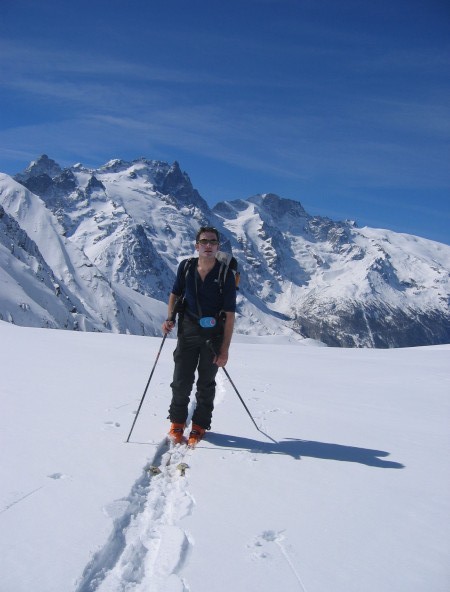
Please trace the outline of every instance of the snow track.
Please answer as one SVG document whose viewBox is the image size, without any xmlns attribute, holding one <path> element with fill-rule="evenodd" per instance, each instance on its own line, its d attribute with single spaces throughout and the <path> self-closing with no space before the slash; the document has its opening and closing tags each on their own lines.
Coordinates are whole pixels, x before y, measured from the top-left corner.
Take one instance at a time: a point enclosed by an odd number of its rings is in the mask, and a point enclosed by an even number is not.
<svg viewBox="0 0 450 592">
<path fill-rule="evenodd" d="M 144 592 L 188 592 L 189 588 L 178 574 L 188 556 L 191 544 L 188 534 L 179 526 L 179 521 L 191 513 L 194 502 L 188 490 L 188 481 L 187 474 L 176 467 L 193 452 L 182 445 L 168 450 L 164 440 L 159 446 L 152 464 L 144 467 L 142 474 L 133 486 L 128 497 L 110 505 L 105 510 L 114 520 L 113 530 L 104 547 L 97 551 L 87 566 L 77 587 L 75 592 Z M 155 475 L 149 470 L 151 466 L 157 466 L 161 472 Z"/>
</svg>

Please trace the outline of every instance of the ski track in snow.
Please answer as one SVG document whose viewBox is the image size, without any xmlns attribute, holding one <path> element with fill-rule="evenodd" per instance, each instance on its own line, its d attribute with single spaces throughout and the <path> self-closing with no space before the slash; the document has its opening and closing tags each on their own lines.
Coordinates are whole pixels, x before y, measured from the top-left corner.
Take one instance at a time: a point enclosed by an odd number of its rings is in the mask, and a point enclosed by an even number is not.
<svg viewBox="0 0 450 592">
<path fill-rule="evenodd" d="M 35 493 L 39 491 L 44 488 L 44 486 L 40 486 L 22 495 L 16 499 L 15 499 L 8 504 L 3 508 L 0 510 L 0 514 L 4 513 L 10 509 L 14 506 L 20 503 Z"/>
<path fill-rule="evenodd" d="M 76 588 L 77 592 L 188 592 L 188 585 L 177 575 L 187 558 L 191 544 L 188 534 L 179 525 L 179 521 L 191 513 L 195 502 L 189 492 L 187 474 L 177 468 L 182 461 L 186 462 L 191 453 L 185 446 L 178 447 L 168 450 L 164 439 L 159 446 L 152 463 L 145 466 L 142 474 L 133 486 L 127 498 L 114 502 L 105 508 L 105 512 L 113 518 L 113 530 L 106 544 L 96 552 L 87 566 Z M 154 474 L 149 470 L 151 466 L 158 466 L 160 473 Z"/>
<path fill-rule="evenodd" d="M 134 484 L 128 496 L 124 499 L 113 502 L 103 509 L 113 520 L 113 530 L 107 542 L 93 555 L 76 587 L 76 592 L 189 592 L 189 587 L 178 574 L 187 559 L 192 542 L 188 535 L 179 525 L 180 520 L 190 514 L 194 506 L 194 501 L 188 489 L 188 477 L 185 470 L 181 471 L 176 467 L 182 462 L 187 463 L 192 451 L 183 446 L 168 450 L 165 438 L 160 444 L 151 463 L 147 463 L 141 475 Z M 218 373 L 215 404 L 220 404 L 225 396 L 227 379 L 222 373 Z M 103 429 L 114 429 L 121 425 L 113 421 L 105 421 Z M 153 474 L 150 467 L 158 467 L 161 473 Z M 190 405 L 189 416 L 192 416 L 194 405 Z"/>
<path fill-rule="evenodd" d="M 180 527 L 179 522 L 191 513 L 195 503 L 189 491 L 188 470 L 192 451 L 183 445 L 168 449 L 165 438 L 159 445 L 152 462 L 146 464 L 127 497 L 111 503 L 103 509 L 113 520 L 113 529 L 105 545 L 93 555 L 77 585 L 75 592 L 189 592 L 190 588 L 179 574 L 188 557 L 193 542 L 188 533 Z M 295 578 L 300 592 L 308 592 L 287 550 L 282 532 L 267 530 L 255 538 L 249 549 L 253 548 L 253 559 L 258 560 L 267 558 L 267 549 L 276 546 Z M 229 382 L 224 373 L 218 372 L 216 379 L 216 391 L 215 406 L 224 400 Z M 105 421 L 103 429 L 114 429 L 120 426 L 116 421 Z M 263 412 L 258 419 L 264 426 L 267 412 Z M 195 406 L 195 402 L 190 408 L 188 424 Z M 277 412 L 281 409 L 270 409 L 267 413 Z M 186 463 L 183 469 L 178 468 L 181 463 Z M 267 391 L 271 385 L 265 385 Z M 151 471 L 155 466 L 158 471 Z"/>
<path fill-rule="evenodd" d="M 296 567 L 288 551 L 285 543 L 283 542 L 285 538 L 283 531 L 278 532 L 271 530 L 266 530 L 256 537 L 252 543 L 248 545 L 248 549 L 253 549 L 252 558 L 255 560 L 266 559 L 270 553 L 268 550 L 272 544 L 276 545 L 280 551 L 283 558 L 286 562 L 293 574 L 297 582 L 300 592 L 308 592 Z"/>
<path fill-rule="evenodd" d="M 46 488 L 48 484 L 44 484 L 31 490 L 26 492 L 12 492 L 13 499 L 9 503 L 5 504 L 3 508 L 0 509 L 0 514 L 5 513 L 16 505 L 21 503 L 28 498 L 38 492 Z M 59 472 L 55 472 L 46 476 L 50 479 L 56 481 L 64 479 L 69 478 L 69 476 Z"/>
</svg>

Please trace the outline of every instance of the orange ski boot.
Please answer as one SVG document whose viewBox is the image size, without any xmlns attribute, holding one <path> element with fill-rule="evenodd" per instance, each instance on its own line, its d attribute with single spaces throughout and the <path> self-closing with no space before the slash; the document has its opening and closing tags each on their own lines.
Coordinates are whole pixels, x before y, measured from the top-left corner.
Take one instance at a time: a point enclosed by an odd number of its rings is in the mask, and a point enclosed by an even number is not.
<svg viewBox="0 0 450 592">
<path fill-rule="evenodd" d="M 203 437 L 206 431 L 205 429 L 195 424 L 192 424 L 192 428 L 188 439 L 188 445 L 190 448 L 194 448 Z"/>
<path fill-rule="evenodd" d="M 170 429 L 168 433 L 168 437 L 170 441 L 174 444 L 181 444 L 183 441 L 183 435 L 185 427 L 185 424 L 181 423 L 172 423 Z"/>
</svg>

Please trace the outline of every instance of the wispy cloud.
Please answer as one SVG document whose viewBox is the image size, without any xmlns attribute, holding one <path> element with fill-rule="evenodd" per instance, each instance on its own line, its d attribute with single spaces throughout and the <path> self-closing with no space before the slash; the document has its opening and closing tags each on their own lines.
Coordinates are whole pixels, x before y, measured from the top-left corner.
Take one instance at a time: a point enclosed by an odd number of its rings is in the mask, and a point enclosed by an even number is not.
<svg viewBox="0 0 450 592">
<path fill-rule="evenodd" d="M 330 80 L 319 73 L 315 78 L 289 76 L 269 78 L 259 71 L 248 77 L 237 77 L 238 92 L 233 92 L 231 81 L 223 72 L 206 75 L 199 69 L 170 68 L 98 55 L 93 59 L 84 51 L 59 51 L 1 40 L 0 45 L 1 85 L 5 91 L 47 106 L 41 122 L 33 125 L 14 124 L 0 132 L 3 155 L 11 154 L 10 146 L 22 146 L 25 153 L 40 145 L 46 151 L 53 149 L 60 154 L 74 154 L 92 160 L 110 151 L 109 158 L 133 150 L 138 154 L 170 148 L 175 154 L 178 149 L 245 169 L 273 174 L 281 178 L 316 179 L 323 177 L 345 179 L 348 186 L 357 186 L 363 179 L 366 185 L 393 186 L 442 185 L 449 180 L 443 162 L 447 155 L 441 144 L 449 130 L 449 112 L 438 90 L 434 98 L 393 98 L 387 89 L 363 89 L 355 96 L 353 87 L 340 83 L 331 88 Z M 335 58 L 345 62 L 344 72 L 359 68 L 368 60 L 381 60 L 380 55 L 360 57 L 350 54 L 347 48 L 332 49 L 304 41 L 301 50 L 320 59 L 335 52 Z M 416 142 L 429 139 L 425 167 Z M 258 51 L 263 41 L 253 40 L 248 51 Z M 287 96 L 285 109 L 278 108 L 284 92 Z M 281 56 L 291 45 L 287 44 L 275 50 Z M 223 48 L 229 47 L 230 39 L 223 35 Z M 270 99 L 274 93 L 278 96 L 275 103 Z M 203 32 L 202 36 L 214 36 L 209 32 Z"/>
<path fill-rule="evenodd" d="M 21 10 L 11 2 L 0 44 L 0 168 L 16 172 L 23 162 L 45 152 L 66 166 L 79 161 L 95 167 L 114 157 L 129 159 L 147 155 L 152 158 L 186 160 L 210 180 L 206 190 L 217 195 L 221 185 L 229 196 L 244 183 L 251 189 L 270 184 L 275 191 L 293 196 L 306 191 L 311 195 L 363 196 L 419 194 L 419 188 L 427 197 L 433 190 L 438 201 L 450 183 L 448 136 L 450 128 L 449 42 L 431 4 L 410 2 L 406 13 L 394 2 L 370 3 L 362 12 L 359 0 L 249 0 L 245 2 L 190 4 L 177 0 L 170 10 L 144 2 L 138 15 L 124 3 L 101 0 L 92 4 L 91 19 L 78 22 L 80 13 L 79 2 L 66 8 L 23 0 L 29 10 Z M 387 204 L 362 204 L 391 215 Z"/>
<path fill-rule="evenodd" d="M 86 78 L 93 77 L 109 80 L 133 80 L 137 82 L 159 82 L 187 84 L 195 84 L 201 82 L 219 84 L 229 84 L 227 80 L 212 74 L 199 73 L 195 70 L 189 70 L 144 64 L 134 61 L 112 58 L 106 55 L 96 54 L 94 60 L 91 54 L 82 50 L 55 50 L 23 44 L 19 44 L 13 41 L 0 40 L 0 64 L 2 75 L 2 83 L 7 84 L 17 77 L 27 76 L 38 77 L 44 75 L 53 78 L 77 76 Z"/>
</svg>

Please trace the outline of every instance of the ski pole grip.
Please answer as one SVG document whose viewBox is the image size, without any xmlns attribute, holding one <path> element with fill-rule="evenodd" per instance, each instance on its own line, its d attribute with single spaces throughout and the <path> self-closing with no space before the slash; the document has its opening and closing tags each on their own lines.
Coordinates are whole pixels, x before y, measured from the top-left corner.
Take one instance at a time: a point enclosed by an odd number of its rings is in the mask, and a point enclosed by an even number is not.
<svg viewBox="0 0 450 592">
<path fill-rule="evenodd" d="M 183 298 L 182 296 L 179 296 L 175 302 L 174 306 L 169 317 L 168 317 L 167 321 L 175 323 L 177 314 L 179 314 L 180 310 L 180 302 L 182 302 Z"/>
</svg>

